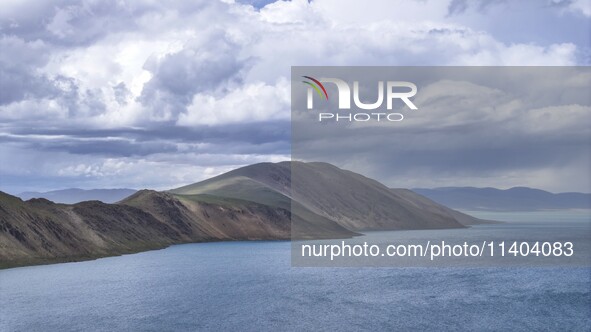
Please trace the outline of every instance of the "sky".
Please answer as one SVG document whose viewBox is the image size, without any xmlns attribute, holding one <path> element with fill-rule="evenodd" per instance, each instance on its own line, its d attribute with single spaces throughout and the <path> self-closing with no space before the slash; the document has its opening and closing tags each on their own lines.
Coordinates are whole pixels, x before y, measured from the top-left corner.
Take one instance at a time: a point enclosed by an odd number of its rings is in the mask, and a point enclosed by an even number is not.
<svg viewBox="0 0 591 332">
<path fill-rule="evenodd" d="M 591 64 L 591 1 L 569 0 L 534 1 L 394 0 L 353 1 L 334 0 L 254 1 L 28 1 L 2 0 L 0 8 L 0 190 L 11 193 L 69 188 L 139 188 L 168 189 L 198 181 L 244 165 L 267 161 L 290 160 L 290 66 L 587 66 Z M 464 185 L 503 187 L 528 186 L 554 191 L 590 191 L 590 110 L 588 105 L 566 110 L 569 120 L 553 127 L 547 143 L 567 151 L 550 159 L 547 151 L 524 144 L 501 146 L 515 158 L 526 155 L 535 161 L 494 169 L 478 162 L 469 163 L 454 173 L 449 170 L 458 165 L 421 155 L 406 154 L 398 177 L 384 177 L 381 171 L 347 163 L 338 165 L 365 172 L 392 187 L 426 187 Z M 450 140 L 447 149 L 459 155 L 469 150 L 471 159 L 491 159 L 486 140 L 474 140 L 468 147 L 463 140 Z M 491 121 L 489 130 L 504 130 L 506 121 Z M 439 132 L 441 128 L 425 127 L 424 131 Z M 421 174 L 410 172 L 420 164 Z M 552 114 L 562 114 L 561 104 Z M 568 133 L 569 140 L 562 139 L 560 133 Z"/>
<path fill-rule="evenodd" d="M 393 187 L 412 188 L 427 186 L 490 186 L 506 188 L 518 185 L 566 190 L 588 191 L 590 187 L 591 151 L 591 67 L 543 66 L 421 66 L 409 67 L 294 67 L 292 87 L 292 158 L 298 160 L 312 160 L 328 162 L 380 180 Z M 372 104 L 377 100 L 376 82 L 393 80 L 411 82 L 417 87 L 416 95 L 410 98 L 415 109 L 411 109 L 400 100 L 394 100 L 390 111 L 385 101 L 375 110 L 358 109 L 352 102 L 351 109 L 339 110 L 339 93 L 333 83 L 324 83 L 328 99 L 320 98 L 312 91 L 313 110 L 307 108 L 308 86 L 297 77 L 338 78 L 348 82 L 357 81 L 360 88 L 359 99 Z M 344 120 L 350 113 L 367 114 L 377 113 L 387 114 L 392 112 L 403 115 L 402 121 L 389 122 L 382 114 L 383 121 L 367 120 L 362 114 L 357 122 Z M 341 120 L 330 118 L 317 121 L 321 113 L 340 114 Z M 399 88 L 394 91 L 408 91 L 408 88 Z M 401 120 L 397 114 L 394 119 Z"/>
</svg>

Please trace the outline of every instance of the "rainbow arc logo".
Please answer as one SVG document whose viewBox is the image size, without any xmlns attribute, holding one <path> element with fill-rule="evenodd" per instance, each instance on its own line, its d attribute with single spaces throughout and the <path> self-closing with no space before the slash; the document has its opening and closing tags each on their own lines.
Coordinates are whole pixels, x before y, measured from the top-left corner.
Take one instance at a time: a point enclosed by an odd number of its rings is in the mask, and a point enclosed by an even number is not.
<svg viewBox="0 0 591 332">
<path fill-rule="evenodd" d="M 301 76 L 311 81 L 302 81 L 303 83 L 308 85 L 312 87 L 317 93 L 321 98 L 326 98 L 324 99 L 328 100 L 328 95 L 326 90 L 323 84 L 318 80 L 312 77 L 308 76 Z"/>
</svg>

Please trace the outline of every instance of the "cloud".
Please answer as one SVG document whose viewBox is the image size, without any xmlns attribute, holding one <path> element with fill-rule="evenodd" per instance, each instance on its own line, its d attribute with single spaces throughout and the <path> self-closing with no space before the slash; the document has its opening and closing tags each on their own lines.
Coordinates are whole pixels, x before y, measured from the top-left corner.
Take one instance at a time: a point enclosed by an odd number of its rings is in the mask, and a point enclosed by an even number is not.
<svg viewBox="0 0 591 332">
<path fill-rule="evenodd" d="M 51 95 L 55 92 L 55 88 L 50 79 L 45 75 L 36 73 L 34 69 L 37 66 L 42 66 L 47 60 L 47 56 L 44 54 L 50 50 L 45 43 L 39 40 L 31 42 L 28 42 L 13 36 L 2 36 L 0 39 L 0 47 L 3 51 L 0 54 L 0 74 L 2 78 L 0 81 L 0 105 L 5 105 L 27 99 L 40 98 Z M 14 59 L 21 59 L 15 63 Z"/>
<path fill-rule="evenodd" d="M 180 51 L 164 55 L 162 58 L 150 57 L 144 65 L 144 69 L 152 73 L 152 78 L 145 83 L 139 100 L 143 105 L 151 108 L 165 119 L 169 119 L 186 110 L 186 107 L 197 93 L 207 92 L 212 93 L 221 88 L 221 84 L 226 84 L 234 80 L 238 82 L 247 59 L 242 59 L 238 56 L 239 46 L 234 42 L 221 30 L 207 33 L 206 37 L 201 36 L 187 42 Z"/>
<path fill-rule="evenodd" d="M 129 156 L 105 157 L 104 155 L 90 154 L 79 155 L 57 150 L 29 149 L 13 142 L 4 142 L 0 147 L 0 154 L 11 156 L 10 162 L 0 163 L 1 184 L 3 189 L 15 194 L 33 188 L 41 190 L 61 189 L 71 187 L 94 188 L 151 188 L 161 190 L 169 189 L 204 179 L 247 164 L 268 161 L 276 162 L 288 159 L 289 154 L 275 154 L 264 151 L 260 153 L 246 150 L 242 153 L 201 153 L 185 152 L 173 154 L 158 153 L 141 156 Z"/>
<path fill-rule="evenodd" d="M 490 6 L 497 5 L 502 5 L 506 3 L 506 0 L 479 0 L 475 1 L 459 0 L 452 0 L 448 6 L 448 15 L 453 15 L 465 13 L 470 7 L 474 8 L 480 12 L 485 12 Z"/>
<path fill-rule="evenodd" d="M 253 83 L 244 85 L 228 92 L 218 99 L 212 95 L 206 94 L 198 94 L 194 95 L 192 103 L 188 107 L 186 112 L 180 115 L 177 123 L 181 126 L 208 125 L 220 125 L 232 123 L 247 123 L 263 121 L 280 120 L 289 120 L 290 100 L 290 90 L 289 83 L 285 78 L 280 78 L 276 85 L 268 85 L 262 82 Z"/>
<path fill-rule="evenodd" d="M 549 3 L 554 6 L 558 7 L 570 12 L 579 13 L 587 17 L 591 16 L 591 2 L 584 0 L 554 0 Z"/>
<path fill-rule="evenodd" d="M 370 4 L 338 0 L 250 1 L 91 1 L 64 1 L 7 1 L 0 9 L 0 140 L 10 146 L 10 152 L 35 158 L 59 156 L 59 168 L 46 166 L 42 179 L 32 176 L 39 163 L 23 163 L 19 166 L 30 171 L 27 176 L 14 167 L 4 167 L 0 175 L 21 180 L 3 181 L 0 187 L 31 189 L 35 178 L 47 186 L 64 183 L 64 173 L 69 170 L 79 175 L 66 178 L 71 186 L 100 185 L 103 176 L 105 186 L 128 174 L 106 171 L 103 160 L 121 161 L 140 174 L 132 178 L 138 186 L 165 186 L 166 179 L 156 183 L 150 179 L 158 170 L 181 168 L 190 175 L 188 162 L 198 168 L 210 162 L 207 156 L 215 155 L 216 165 L 208 164 L 211 173 L 259 160 L 289 155 L 289 68 L 294 65 L 567 65 L 587 63 L 589 51 L 588 31 L 587 8 L 583 1 L 569 1 L 551 6 L 539 6 L 534 2 L 479 1 L 475 2 L 426 0 L 422 1 L 379 0 Z M 450 127 L 471 119 L 469 114 L 447 119 Z M 0 152 L 2 160 L 13 160 L 7 149 Z M 141 176 L 141 166 L 152 169 Z M 532 18 L 532 11 L 541 17 L 538 22 Z M 502 27 L 497 25 L 498 17 L 504 18 Z M 562 130 L 577 125 L 566 123 Z M 515 107 L 507 100 L 507 110 Z"/>
<path fill-rule="evenodd" d="M 99 129 L 95 130 L 75 129 L 39 129 L 25 128 L 15 129 L 16 134 L 0 134 L 0 140 L 6 143 L 14 143 L 30 150 L 65 152 L 78 155 L 99 155 L 109 157 L 145 156 L 155 154 L 169 153 L 173 154 L 180 153 L 237 154 L 241 153 L 268 154 L 289 154 L 290 125 L 288 120 L 277 121 L 253 122 L 249 124 L 229 124 L 221 126 L 168 127 L 148 129 Z"/>
<path fill-rule="evenodd" d="M 521 185 L 540 187 L 554 191 L 589 191 L 591 180 L 589 172 L 583 170 L 591 168 L 591 158 L 588 152 L 591 147 L 591 102 L 587 91 L 591 81 L 591 72 L 586 68 L 534 67 L 434 68 L 418 68 L 396 71 L 379 68 L 372 71 L 386 77 L 396 76 L 411 77 L 420 89 L 413 101 L 419 110 L 397 109 L 405 115 L 404 121 L 397 123 L 386 122 L 336 123 L 320 124 L 309 111 L 293 125 L 293 157 L 302 160 L 320 160 L 330 162 L 380 180 L 393 187 L 419 187 L 467 185 L 476 186 L 511 187 Z M 312 76 L 322 76 L 322 72 L 311 72 Z M 296 98 L 296 105 L 303 105 L 304 101 Z"/>
</svg>

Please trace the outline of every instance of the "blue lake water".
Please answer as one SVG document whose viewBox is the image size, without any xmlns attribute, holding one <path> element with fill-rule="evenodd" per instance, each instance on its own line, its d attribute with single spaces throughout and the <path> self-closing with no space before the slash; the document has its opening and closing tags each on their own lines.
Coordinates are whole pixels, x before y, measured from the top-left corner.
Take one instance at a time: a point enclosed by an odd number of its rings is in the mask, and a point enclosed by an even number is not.
<svg viewBox="0 0 591 332">
<path fill-rule="evenodd" d="M 469 330 L 488 331 L 511 330 L 562 331 L 589 331 L 591 327 L 591 269 L 587 267 L 510 268 L 504 267 L 472 268 L 295 268 L 290 265 L 290 242 L 226 242 L 180 245 L 160 250 L 83 262 L 19 268 L 0 271 L 0 331 L 117 331 L 232 330 L 236 331 L 399 330 Z M 527 230 L 523 223 L 495 226 L 501 230 L 513 227 L 515 232 Z M 530 223 L 531 230 L 548 224 L 548 220 L 536 224 L 534 215 Z M 589 219 L 575 219 L 589 229 Z M 439 231 L 423 231 L 427 238 Z"/>
</svg>

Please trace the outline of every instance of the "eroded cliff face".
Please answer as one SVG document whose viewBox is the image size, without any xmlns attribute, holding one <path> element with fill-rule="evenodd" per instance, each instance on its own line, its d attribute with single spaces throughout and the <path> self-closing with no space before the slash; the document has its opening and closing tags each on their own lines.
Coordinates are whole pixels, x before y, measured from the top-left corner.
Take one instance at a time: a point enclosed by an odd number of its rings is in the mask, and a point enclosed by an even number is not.
<svg viewBox="0 0 591 332">
<path fill-rule="evenodd" d="M 250 165 L 195 184 L 164 192 L 141 190 L 115 204 L 108 204 L 97 201 L 87 201 L 71 205 L 54 203 L 45 199 L 25 200 L 0 192 L 0 267 L 81 260 L 161 248 L 174 244 L 207 241 L 249 240 L 286 240 L 291 238 L 345 238 L 358 235 L 357 231 L 370 230 L 425 229 L 465 227 L 461 223 L 472 217 L 463 215 L 460 221 L 454 211 L 413 193 L 391 190 L 375 180 L 323 163 L 282 162 Z"/>
<path fill-rule="evenodd" d="M 270 207 L 250 202 L 235 202 L 229 205 L 195 200 L 180 199 L 170 194 L 151 191 L 141 191 L 118 204 L 107 204 L 96 201 L 84 202 L 72 205 L 58 204 L 42 199 L 23 201 L 15 197 L 2 193 L 0 199 L 0 263 L 2 267 L 55 262 L 82 260 L 160 248 L 179 243 L 224 240 L 288 239 L 290 235 L 290 214 L 288 210 Z"/>
</svg>

